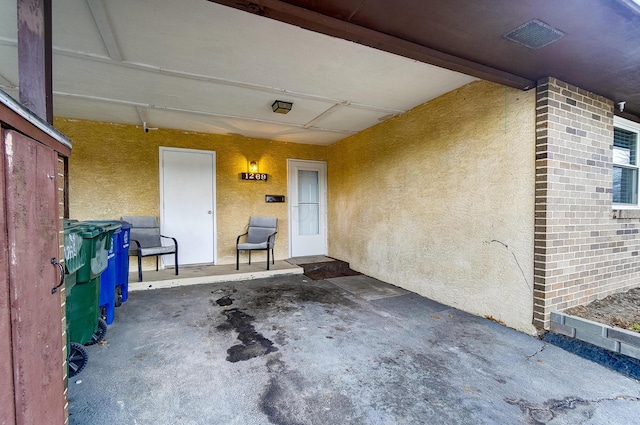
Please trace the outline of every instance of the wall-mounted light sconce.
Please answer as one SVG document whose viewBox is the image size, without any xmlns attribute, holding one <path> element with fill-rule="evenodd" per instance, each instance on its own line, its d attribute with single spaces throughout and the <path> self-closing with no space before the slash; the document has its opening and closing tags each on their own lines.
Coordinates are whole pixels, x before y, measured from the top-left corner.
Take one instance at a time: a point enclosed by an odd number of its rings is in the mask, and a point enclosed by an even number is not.
<svg viewBox="0 0 640 425">
<path fill-rule="evenodd" d="M 267 173 L 259 173 L 259 165 L 258 161 L 253 160 L 247 162 L 247 172 L 240 173 L 241 180 L 251 180 L 266 181 L 268 177 Z"/>
<path fill-rule="evenodd" d="M 284 101 L 277 100 L 272 104 L 272 108 L 273 112 L 277 113 L 286 114 L 292 109 L 292 104 L 293 103 Z"/>
</svg>

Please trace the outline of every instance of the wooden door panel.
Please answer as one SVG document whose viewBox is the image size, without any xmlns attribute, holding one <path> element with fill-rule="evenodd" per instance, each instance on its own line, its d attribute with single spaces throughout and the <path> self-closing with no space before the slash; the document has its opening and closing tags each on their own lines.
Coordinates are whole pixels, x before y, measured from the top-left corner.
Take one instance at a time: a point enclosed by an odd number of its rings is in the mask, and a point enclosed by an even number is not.
<svg viewBox="0 0 640 425">
<path fill-rule="evenodd" d="M 11 328 L 10 323 L 11 319 L 10 308 L 8 262 L 6 233 L 7 225 L 5 205 L 5 183 L 4 160 L 0 160 L 0 280 L 0 424 L 15 424 L 15 402 L 13 378 L 13 363 L 11 337 Z M 4 131 L 0 132 L 0 140 L 4 140 Z M 4 159 L 3 153 L 0 158 Z"/>
<path fill-rule="evenodd" d="M 57 268 L 51 264 L 51 258 L 58 256 L 58 212 L 56 179 L 57 155 L 53 150 L 19 133 L 7 130 L 4 139 L 6 194 L 7 233 L 9 245 L 9 266 L 10 300 L 15 396 L 16 424 L 64 423 L 64 390 L 62 348 L 62 323 L 61 302 L 59 292 L 52 294 L 51 290 L 59 279 Z"/>
</svg>

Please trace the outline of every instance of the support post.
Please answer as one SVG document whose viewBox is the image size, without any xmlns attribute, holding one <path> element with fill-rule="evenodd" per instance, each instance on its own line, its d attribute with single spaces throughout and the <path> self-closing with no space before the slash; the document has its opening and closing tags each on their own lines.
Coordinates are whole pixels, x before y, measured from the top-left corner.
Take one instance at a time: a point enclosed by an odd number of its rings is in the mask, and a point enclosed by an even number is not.
<svg viewBox="0 0 640 425">
<path fill-rule="evenodd" d="M 52 5 L 51 0 L 17 0 L 18 42 L 18 58 L 19 92 L 20 102 L 38 116 L 49 123 L 53 123 L 52 61 Z"/>
</svg>

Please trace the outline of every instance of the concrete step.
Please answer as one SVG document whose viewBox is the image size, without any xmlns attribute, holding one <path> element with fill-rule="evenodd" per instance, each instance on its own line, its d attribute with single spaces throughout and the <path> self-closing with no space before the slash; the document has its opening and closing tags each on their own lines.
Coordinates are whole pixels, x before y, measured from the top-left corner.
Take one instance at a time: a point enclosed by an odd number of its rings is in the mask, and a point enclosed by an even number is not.
<svg viewBox="0 0 640 425">
<path fill-rule="evenodd" d="M 328 261 L 314 263 L 300 264 L 299 266 L 303 267 L 306 276 L 313 280 L 320 280 L 338 277 L 361 275 L 362 274 L 349 268 L 349 262 L 338 260 L 334 260 L 326 262 Z"/>
</svg>

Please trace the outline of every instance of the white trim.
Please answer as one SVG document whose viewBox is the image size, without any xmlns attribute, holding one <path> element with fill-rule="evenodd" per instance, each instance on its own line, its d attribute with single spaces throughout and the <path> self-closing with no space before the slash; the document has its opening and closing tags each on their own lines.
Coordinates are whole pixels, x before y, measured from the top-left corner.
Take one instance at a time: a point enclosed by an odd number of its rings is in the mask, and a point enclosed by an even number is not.
<svg viewBox="0 0 640 425">
<path fill-rule="evenodd" d="M 640 123 L 639 123 L 614 115 L 613 122 L 614 127 L 634 132 L 638 135 L 638 138 L 636 146 L 636 156 L 638 164 L 633 167 L 628 167 L 638 169 L 638 174 L 640 175 L 640 151 Z M 624 204 L 612 202 L 612 209 L 616 210 L 623 209 L 636 210 L 640 208 L 640 182 L 637 182 L 637 190 L 639 193 L 636 193 L 638 204 Z M 613 157 L 613 150 L 611 159 L 612 169 L 615 164 Z M 613 140 L 612 142 L 612 149 L 613 147 Z"/>
<path fill-rule="evenodd" d="M 243 281 L 273 277 L 292 275 L 302 275 L 305 271 L 300 267 L 293 267 L 291 268 L 248 272 L 219 275 L 203 276 L 188 278 L 182 278 L 178 276 L 172 279 L 156 281 L 146 281 L 141 282 L 135 281 L 130 281 L 128 288 L 129 292 L 170 288 L 206 284 Z"/>
<path fill-rule="evenodd" d="M 292 169 L 294 163 L 305 163 L 314 166 L 320 166 L 322 169 L 322 178 L 320 182 L 320 213 L 321 225 L 324 231 L 323 252 L 317 255 L 327 255 L 328 251 L 328 233 L 327 216 L 328 212 L 327 197 L 328 186 L 327 165 L 326 161 L 305 160 L 289 158 L 287 160 L 287 194 L 288 204 L 287 208 L 288 220 L 288 230 L 289 234 L 288 243 L 288 257 L 292 258 L 292 241 L 294 233 L 293 225 L 294 225 L 291 214 L 293 192 L 297 188 L 293 188 L 291 184 Z"/>
<path fill-rule="evenodd" d="M 46 134 L 70 149 L 72 149 L 71 141 L 65 135 L 58 131 L 55 127 L 36 115 L 2 90 L 0 90 L 0 103 L 5 105 L 14 112 Z"/>
<path fill-rule="evenodd" d="M 615 127 L 621 128 L 632 131 L 640 132 L 640 123 L 635 122 L 618 116 L 614 116 L 613 122 Z"/>
<path fill-rule="evenodd" d="M 163 232 L 164 214 L 164 185 L 163 180 L 164 170 L 162 160 L 163 162 L 163 152 L 171 151 L 178 152 L 188 152 L 212 155 L 213 162 L 212 185 L 212 190 L 213 208 L 212 212 L 213 226 L 213 265 L 217 264 L 217 200 L 216 196 L 217 186 L 217 158 L 216 151 L 208 150 L 189 149 L 159 146 L 159 162 L 160 196 L 160 203 L 159 207 L 160 211 L 160 218 L 161 232 Z"/>
</svg>

